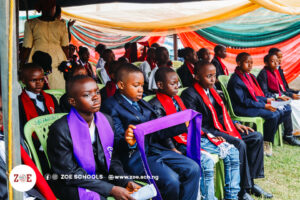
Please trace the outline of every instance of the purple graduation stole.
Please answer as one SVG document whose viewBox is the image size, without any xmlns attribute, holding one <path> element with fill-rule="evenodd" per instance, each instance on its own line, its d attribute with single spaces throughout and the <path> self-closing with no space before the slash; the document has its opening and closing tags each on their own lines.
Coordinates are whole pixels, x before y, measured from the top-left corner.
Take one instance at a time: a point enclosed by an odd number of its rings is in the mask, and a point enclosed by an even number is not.
<svg viewBox="0 0 300 200">
<path fill-rule="evenodd" d="M 94 157 L 93 148 L 90 136 L 88 123 L 84 120 L 76 110 L 76 109 L 72 107 L 70 112 L 67 116 L 67 119 L 71 137 L 72 138 L 74 155 L 79 166 L 85 170 L 89 175 L 94 175 L 96 170 L 95 167 L 95 161 Z M 113 148 L 114 133 L 106 117 L 100 112 L 96 112 L 94 115 L 94 121 L 97 128 L 99 137 L 101 142 L 105 157 L 108 171 L 109 171 Z M 78 189 L 80 200 L 100 200 L 99 194 L 93 191 L 88 190 L 79 187 Z"/>
<path fill-rule="evenodd" d="M 189 109 L 179 112 L 169 115 L 137 125 L 135 130 L 134 128 L 134 133 L 138 147 L 139 149 L 143 164 L 145 173 L 147 176 L 152 177 L 152 176 L 146 157 L 144 145 L 144 136 L 155 132 L 164 129 L 184 123 L 189 121 L 187 141 L 187 156 L 195 161 L 201 167 L 200 159 L 201 139 L 201 133 L 202 115 L 194 110 Z M 159 200 L 162 199 L 157 186 L 154 179 L 149 179 L 148 182 L 154 185 L 157 191 L 158 196 L 155 198 Z"/>
</svg>

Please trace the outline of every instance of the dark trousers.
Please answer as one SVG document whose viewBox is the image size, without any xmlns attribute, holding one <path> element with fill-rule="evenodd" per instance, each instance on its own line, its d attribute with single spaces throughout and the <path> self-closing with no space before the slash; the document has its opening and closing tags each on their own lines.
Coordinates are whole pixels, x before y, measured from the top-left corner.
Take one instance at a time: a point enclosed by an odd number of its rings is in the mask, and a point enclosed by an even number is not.
<svg viewBox="0 0 300 200">
<path fill-rule="evenodd" d="M 286 105 L 283 110 L 278 110 L 279 114 L 280 112 L 280 117 L 279 124 L 283 122 L 284 128 L 284 134 L 285 138 L 287 136 L 292 136 L 293 129 L 292 125 L 292 121 L 291 116 L 292 110 L 290 105 Z"/>
<path fill-rule="evenodd" d="M 153 149 L 152 147 L 151 153 L 147 153 L 147 158 L 150 169 L 153 176 L 157 176 L 159 180 L 156 180 L 157 185 L 164 200 L 196 200 L 198 195 L 200 180 L 200 166 L 196 162 L 185 156 L 179 154 L 172 151 Z M 128 165 L 124 167 L 129 170 L 132 175 L 144 175 L 144 168 L 142 164 L 141 157 L 128 162 Z M 134 152 L 137 153 L 139 154 L 139 152 Z M 126 163 L 123 164 L 126 165 Z"/>
<path fill-rule="evenodd" d="M 248 108 L 246 109 L 240 109 L 235 111 L 238 115 L 242 116 L 255 117 L 262 117 L 265 121 L 263 127 L 264 125 L 264 134 L 263 132 L 264 137 L 264 141 L 273 142 L 274 138 L 274 136 L 277 130 L 280 123 L 281 118 L 281 113 L 278 111 L 273 112 L 265 109 L 252 108 Z"/>
<path fill-rule="evenodd" d="M 224 138 L 229 143 L 234 145 L 239 151 L 240 155 L 239 154 L 240 162 L 240 173 L 241 181 L 240 183 L 241 189 L 245 189 L 252 188 L 253 184 L 253 179 L 258 178 L 264 178 L 264 161 L 263 142 L 263 138 L 261 133 L 255 132 L 251 132 L 247 135 L 244 133 L 240 133 L 242 137 L 242 140 L 231 136 L 225 133 L 216 130 L 212 132 L 215 136 L 220 136 Z"/>
</svg>

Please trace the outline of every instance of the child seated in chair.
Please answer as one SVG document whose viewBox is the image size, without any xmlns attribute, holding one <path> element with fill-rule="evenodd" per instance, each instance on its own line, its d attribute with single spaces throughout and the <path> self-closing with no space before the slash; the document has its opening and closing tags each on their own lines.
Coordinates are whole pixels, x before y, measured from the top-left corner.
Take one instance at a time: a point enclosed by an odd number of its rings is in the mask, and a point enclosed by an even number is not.
<svg viewBox="0 0 300 200">
<path fill-rule="evenodd" d="M 113 62 L 114 60 L 115 62 L 115 55 L 111 49 L 105 49 L 103 52 L 103 59 L 105 62 L 105 63 L 104 67 L 100 69 L 100 73 L 101 79 L 100 77 L 102 84 L 106 84 L 109 81 L 111 81 L 111 77 L 109 71 L 111 66 Z"/>
<path fill-rule="evenodd" d="M 263 145 L 263 138 L 261 133 L 256 132 L 252 129 L 237 122 L 231 120 L 223 101 L 214 88 L 214 86 L 216 79 L 216 69 L 214 65 L 208 62 L 204 61 L 195 64 L 195 84 L 184 91 L 181 96 L 187 108 L 193 109 L 201 113 L 202 113 L 202 127 L 215 136 L 221 136 L 229 143 L 234 145 L 239 150 L 240 170 L 240 178 L 241 176 L 240 186 L 241 190 L 239 194 L 239 199 L 253 199 L 249 194 L 250 192 L 258 196 L 264 196 L 264 198 L 270 198 L 273 196 L 266 192 L 254 183 L 252 179 L 264 177 L 264 166 L 263 162 L 264 158 Z"/>
<path fill-rule="evenodd" d="M 134 125 L 149 121 L 158 117 L 156 113 L 151 105 L 142 99 L 143 92 L 144 78 L 142 71 L 132 64 L 125 64 L 120 67 L 117 74 L 117 78 L 118 92 L 112 97 L 105 101 L 102 107 L 102 111 L 108 114 L 112 117 L 116 131 L 115 140 L 120 156 L 125 168 L 130 174 L 137 175 L 144 175 L 144 169 L 139 151 L 136 144 L 133 133 Z M 181 124 L 155 133 L 150 134 L 145 137 L 145 149 L 150 170 L 153 176 L 158 176 L 157 184 L 163 199 L 168 200 L 180 199 L 181 200 L 195 200 L 199 191 L 200 171 L 199 165 L 191 159 L 175 152 L 161 145 L 161 141 L 188 131 L 185 124 Z"/>
<path fill-rule="evenodd" d="M 33 63 L 28 63 L 23 66 L 21 70 L 21 79 L 26 88 L 22 92 L 19 96 L 19 114 L 20 118 L 19 118 L 21 138 L 21 143 L 25 139 L 24 132 L 24 127 L 27 122 L 32 119 L 36 117 L 48 114 L 60 113 L 60 109 L 57 101 L 55 97 L 50 94 L 45 93 L 42 89 L 44 85 L 44 72 L 42 68 L 38 65 Z M 48 171 L 48 164 L 46 158 L 44 154 L 40 148 L 40 143 L 37 138 L 34 132 L 33 137 L 33 141 L 37 150 L 40 149 L 40 151 L 37 151 L 43 170 L 44 171 Z"/>
<path fill-rule="evenodd" d="M 202 174 L 200 187 L 201 191 L 201 194 L 205 200 L 216 200 L 214 186 L 214 162 L 209 153 L 218 154 L 223 160 L 225 168 L 225 186 L 225 199 L 237 199 L 237 195 L 239 191 L 239 182 L 240 178 L 239 171 L 239 152 L 233 145 L 225 144 L 225 140 L 221 137 L 215 137 L 211 134 L 207 134 L 202 131 L 203 135 L 201 137 L 201 146 L 203 150 L 201 152 L 201 174 Z M 161 68 L 156 71 L 155 78 L 158 90 L 155 98 L 150 101 L 150 104 L 152 104 L 157 112 L 159 117 L 161 117 L 185 110 L 186 108 L 179 96 L 177 96 L 178 90 L 178 77 L 175 71 L 170 68 Z M 180 154 L 186 155 L 187 133 L 182 133 L 181 135 L 170 138 L 165 142 L 164 146 Z M 222 155 L 220 149 L 226 149 L 227 153 Z"/>
<path fill-rule="evenodd" d="M 86 68 L 81 65 L 80 65 L 75 62 L 64 61 L 58 66 L 58 70 L 62 72 L 66 83 L 73 77 L 79 75 L 88 75 Z M 66 92 L 64 95 L 62 95 L 59 101 L 60 108 L 62 112 L 66 113 L 70 112 L 71 108 L 71 106 L 68 101 L 68 97 Z"/>
<path fill-rule="evenodd" d="M 58 179 L 53 188 L 58 198 L 63 199 L 105 199 L 109 196 L 113 196 L 116 199 L 123 199 L 134 200 L 129 194 L 141 187 L 128 178 L 112 180 L 107 176 L 112 175 L 124 176 L 123 167 L 115 152 L 114 133 L 112 119 L 107 115 L 99 112 L 101 101 L 100 93 L 97 84 L 91 77 L 83 75 L 78 75 L 70 79 L 67 83 L 67 92 L 69 102 L 72 106 L 70 113 L 55 122 L 49 129 L 49 134 L 47 142 L 47 149 L 52 171 L 60 176 L 68 175 L 68 179 Z"/>
<path fill-rule="evenodd" d="M 270 142 L 273 142 L 275 134 L 279 126 L 284 121 L 284 115 L 290 115 L 290 112 L 277 109 L 271 106 L 270 102 L 276 100 L 270 97 L 268 98 L 266 97 L 254 75 L 251 74 L 252 66 L 253 64 L 252 57 L 247 53 L 244 52 L 239 54 L 236 58 L 237 66 L 228 83 L 227 89 L 231 99 L 235 113 L 240 116 L 257 117 L 261 117 L 265 120 L 264 125 L 264 134 L 265 148 L 265 152 L 267 155 L 271 155 L 271 149 L 269 145 Z"/>
</svg>

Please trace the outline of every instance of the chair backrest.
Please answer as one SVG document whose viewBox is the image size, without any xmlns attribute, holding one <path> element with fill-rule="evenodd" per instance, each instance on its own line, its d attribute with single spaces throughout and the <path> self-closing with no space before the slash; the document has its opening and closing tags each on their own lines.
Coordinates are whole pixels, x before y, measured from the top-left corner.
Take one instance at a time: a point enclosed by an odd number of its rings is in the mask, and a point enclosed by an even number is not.
<svg viewBox="0 0 300 200">
<path fill-rule="evenodd" d="M 45 154 L 48 161 L 49 166 L 51 167 L 48 157 L 47 152 L 47 141 L 49 129 L 49 126 L 55 122 L 58 119 L 67 114 L 68 113 L 60 113 L 56 114 L 52 114 L 40 116 L 33 119 L 32 119 L 25 124 L 24 131 L 25 138 L 36 165 L 40 172 L 41 172 L 43 175 L 41 166 L 32 138 L 32 134 L 35 132 L 40 142 Z"/>
<path fill-rule="evenodd" d="M 173 64 L 173 68 L 177 69 L 178 68 L 183 65 L 183 62 L 175 60 L 173 60 L 172 63 Z"/>
<path fill-rule="evenodd" d="M 105 84 L 97 84 L 99 89 L 100 90 L 105 87 Z"/>
<path fill-rule="evenodd" d="M 234 118 L 235 117 L 237 117 L 234 112 L 231 101 L 229 94 L 227 90 L 227 87 L 230 77 L 231 76 L 221 75 L 217 77 L 219 78 L 218 79 L 220 83 L 221 87 L 225 97 L 226 102 L 226 106 L 229 112 L 230 116 Z"/>
<path fill-rule="evenodd" d="M 182 92 L 186 89 L 188 88 L 186 87 L 182 88 L 179 88 L 178 90 L 178 94 L 176 95 L 181 96 Z"/>
<path fill-rule="evenodd" d="M 59 101 L 62 95 L 63 96 L 65 94 L 65 90 L 63 89 L 54 89 L 50 90 L 45 90 L 43 91 L 54 96 L 57 100 L 59 103 Z"/>
<path fill-rule="evenodd" d="M 133 62 L 132 64 L 138 67 L 140 67 L 140 65 L 144 62 L 140 61 L 135 61 L 137 62 Z"/>
<path fill-rule="evenodd" d="M 149 95 L 144 97 L 143 100 L 148 102 L 154 98 L 156 97 L 155 93 L 154 95 Z"/>
<path fill-rule="evenodd" d="M 180 82 L 180 86 L 182 87 L 183 85 L 180 77 L 177 71 L 178 69 L 179 68 L 175 68 L 173 67 L 174 70 L 177 74 L 179 82 Z"/>
<path fill-rule="evenodd" d="M 251 73 L 257 77 L 261 70 L 262 69 L 257 68 L 253 68 L 251 71 Z"/>
<path fill-rule="evenodd" d="M 102 69 L 97 68 L 99 69 L 96 69 L 96 72 L 97 76 L 102 84 L 104 84 L 104 82 L 101 76 L 101 72 L 100 74 L 101 70 Z"/>
</svg>

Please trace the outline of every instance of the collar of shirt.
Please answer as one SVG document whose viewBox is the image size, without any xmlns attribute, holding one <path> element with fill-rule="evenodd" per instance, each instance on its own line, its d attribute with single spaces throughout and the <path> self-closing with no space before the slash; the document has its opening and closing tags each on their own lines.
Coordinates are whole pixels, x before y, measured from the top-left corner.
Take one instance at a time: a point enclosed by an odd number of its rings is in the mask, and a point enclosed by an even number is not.
<svg viewBox="0 0 300 200">
<path fill-rule="evenodd" d="M 83 62 L 80 58 L 79 61 L 82 66 L 83 66 L 87 63 Z"/>
<path fill-rule="evenodd" d="M 27 91 L 25 88 L 25 91 L 29 97 L 30 99 L 34 99 L 36 102 L 36 106 L 42 110 L 44 112 L 45 110 L 44 103 L 41 101 L 37 99 L 37 95 L 38 95 L 40 94 L 36 94 L 30 91 Z"/>
<path fill-rule="evenodd" d="M 95 134 L 95 125 L 94 120 L 93 120 L 89 128 L 89 131 L 92 144 L 96 141 Z"/>
<path fill-rule="evenodd" d="M 208 97 L 210 93 L 209 90 L 209 89 L 204 89 L 205 92 Z"/>
<path fill-rule="evenodd" d="M 125 95 L 121 94 L 122 97 L 131 105 L 132 105 L 133 101 L 127 98 Z"/>
<path fill-rule="evenodd" d="M 39 95 L 25 89 L 25 91 L 30 98 L 33 99 L 37 100 L 37 95 Z"/>
</svg>

